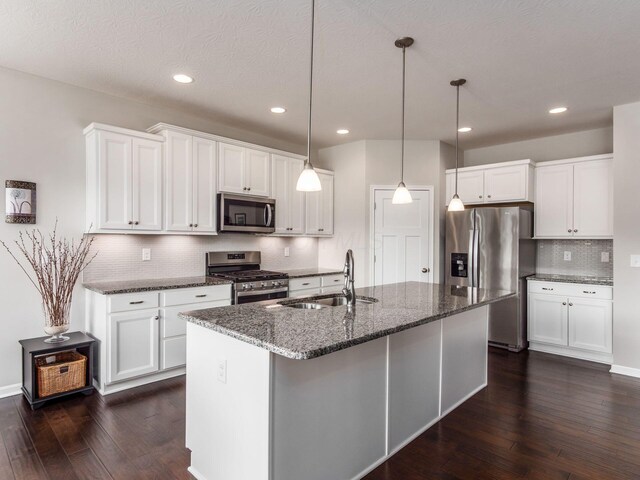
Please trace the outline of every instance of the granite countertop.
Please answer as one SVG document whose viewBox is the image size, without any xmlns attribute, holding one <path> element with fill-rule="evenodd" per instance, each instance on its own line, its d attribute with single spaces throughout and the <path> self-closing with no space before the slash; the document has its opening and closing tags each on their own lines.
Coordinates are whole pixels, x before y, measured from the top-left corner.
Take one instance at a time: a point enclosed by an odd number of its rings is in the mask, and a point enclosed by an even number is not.
<svg viewBox="0 0 640 480">
<path fill-rule="evenodd" d="M 232 281 L 202 276 L 196 277 L 185 277 L 139 280 L 83 283 L 83 287 L 89 290 L 102 294 L 107 295 L 174 289 L 228 284 L 232 284 Z"/>
<path fill-rule="evenodd" d="M 613 286 L 613 278 L 609 277 L 585 276 L 568 275 L 548 274 L 540 273 L 527 277 L 527 280 L 555 282 L 567 283 Z"/>
<path fill-rule="evenodd" d="M 291 300 L 277 300 L 184 312 L 179 315 L 190 322 L 293 359 L 310 359 L 331 353 L 491 303 L 515 295 L 511 292 L 415 282 L 394 284 L 356 289 L 357 296 L 378 299 L 376 303 L 356 305 L 354 311 L 349 311 L 347 306 L 328 307 L 317 310 L 306 310 L 286 307 L 280 303 L 299 303 L 301 299 Z M 325 298 L 333 295 L 319 295 L 311 298 Z"/>
<path fill-rule="evenodd" d="M 337 274 L 343 274 L 343 269 L 313 268 L 307 268 L 305 269 L 277 270 L 280 272 L 288 274 L 289 278 L 296 278 L 309 277 L 330 275 Z"/>
</svg>

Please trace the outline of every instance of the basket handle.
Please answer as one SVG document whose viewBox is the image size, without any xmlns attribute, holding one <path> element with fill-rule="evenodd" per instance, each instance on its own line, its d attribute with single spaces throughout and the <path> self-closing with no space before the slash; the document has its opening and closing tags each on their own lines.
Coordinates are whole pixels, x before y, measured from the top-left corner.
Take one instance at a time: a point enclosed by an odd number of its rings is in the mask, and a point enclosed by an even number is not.
<svg viewBox="0 0 640 480">
<path fill-rule="evenodd" d="M 67 365 L 60 367 L 59 372 L 61 374 L 63 374 L 68 373 L 69 369 L 69 366 Z"/>
</svg>

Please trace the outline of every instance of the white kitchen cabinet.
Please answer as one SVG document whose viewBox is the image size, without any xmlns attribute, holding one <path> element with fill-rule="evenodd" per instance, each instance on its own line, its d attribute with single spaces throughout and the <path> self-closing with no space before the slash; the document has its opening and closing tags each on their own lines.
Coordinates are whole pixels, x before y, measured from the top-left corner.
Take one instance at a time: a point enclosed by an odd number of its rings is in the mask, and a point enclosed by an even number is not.
<svg viewBox="0 0 640 480">
<path fill-rule="evenodd" d="M 165 158 L 165 181 L 166 185 L 165 206 L 166 215 L 165 224 L 165 231 L 206 233 L 211 234 L 216 232 L 216 142 L 206 139 L 168 130 L 161 132 L 166 139 Z"/>
<path fill-rule="evenodd" d="M 306 193 L 306 222 L 305 233 L 309 235 L 318 236 L 324 236 L 333 235 L 333 220 L 334 198 L 334 176 L 332 172 L 316 169 L 321 183 L 322 191 Z"/>
<path fill-rule="evenodd" d="M 220 142 L 218 151 L 219 157 L 219 174 L 218 191 L 223 192 L 268 197 L 270 193 L 270 156 L 268 152 Z"/>
<path fill-rule="evenodd" d="M 464 204 L 468 205 L 494 203 L 517 202 L 533 202 L 533 167 L 534 163 L 530 160 L 521 160 L 512 162 L 460 168 L 458 172 L 458 194 Z M 448 204 L 455 192 L 455 169 L 448 169 L 446 173 L 446 195 Z"/>
<path fill-rule="evenodd" d="M 533 281 L 528 281 L 528 317 L 529 349 L 605 363 L 612 363 L 612 287 L 554 282 Z"/>
<path fill-rule="evenodd" d="M 296 190 L 297 180 L 303 169 L 304 162 L 298 159 L 274 154 L 271 160 L 272 171 L 271 174 L 272 196 L 276 201 L 276 229 L 275 233 L 288 235 L 305 233 L 305 194 Z"/>
<path fill-rule="evenodd" d="M 86 182 L 86 228 L 93 232 L 128 231 L 162 231 L 162 144 L 163 140 L 160 136 L 94 123 L 85 128 L 87 167 Z"/>
<path fill-rule="evenodd" d="M 613 236 L 613 160 L 610 154 L 597 156 L 547 162 L 536 167 L 536 200 L 535 233 L 536 238 L 609 238 Z"/>
</svg>

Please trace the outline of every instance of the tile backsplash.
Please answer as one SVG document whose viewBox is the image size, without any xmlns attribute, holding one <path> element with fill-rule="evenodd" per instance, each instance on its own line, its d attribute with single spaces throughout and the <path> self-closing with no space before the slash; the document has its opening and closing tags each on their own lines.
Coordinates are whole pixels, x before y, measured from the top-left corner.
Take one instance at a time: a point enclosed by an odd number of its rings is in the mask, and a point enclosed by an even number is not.
<svg viewBox="0 0 640 480">
<path fill-rule="evenodd" d="M 300 237 L 293 238 L 227 234 L 216 236 L 153 235 L 135 235 L 129 234 L 109 235 L 97 234 L 92 248 L 99 253 L 83 273 L 83 282 L 111 281 L 156 278 L 166 278 L 205 275 L 205 252 L 212 251 L 257 250 L 262 252 L 262 268 L 271 270 L 305 268 L 317 267 L 318 255 L 318 242 L 316 238 Z M 142 261 L 142 248 L 151 248 L 151 261 Z M 290 257 L 284 256 L 284 247 L 289 247 Z"/>
<path fill-rule="evenodd" d="M 537 273 L 573 275 L 583 275 L 613 277 L 613 240 L 571 240 L 537 240 Z M 609 262 L 601 262 L 601 253 L 606 251 L 609 255 Z M 571 252 L 571 261 L 564 260 L 565 251 Z"/>
</svg>

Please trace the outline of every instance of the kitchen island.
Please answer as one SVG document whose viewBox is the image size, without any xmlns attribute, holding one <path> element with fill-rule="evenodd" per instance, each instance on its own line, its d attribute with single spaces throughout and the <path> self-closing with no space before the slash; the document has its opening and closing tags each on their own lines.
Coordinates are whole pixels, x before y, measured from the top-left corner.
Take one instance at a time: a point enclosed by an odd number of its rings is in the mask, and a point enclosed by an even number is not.
<svg viewBox="0 0 640 480">
<path fill-rule="evenodd" d="M 273 301 L 181 313 L 187 320 L 187 371 L 186 446 L 192 451 L 190 472 L 200 480 L 344 480 L 360 478 L 483 387 L 487 381 L 487 356 L 488 304 L 507 298 L 513 293 L 412 282 L 357 289 L 358 298 L 372 301 L 351 307 L 345 305 L 315 309 L 291 308 L 290 304 L 304 301 L 300 299 Z"/>
</svg>

